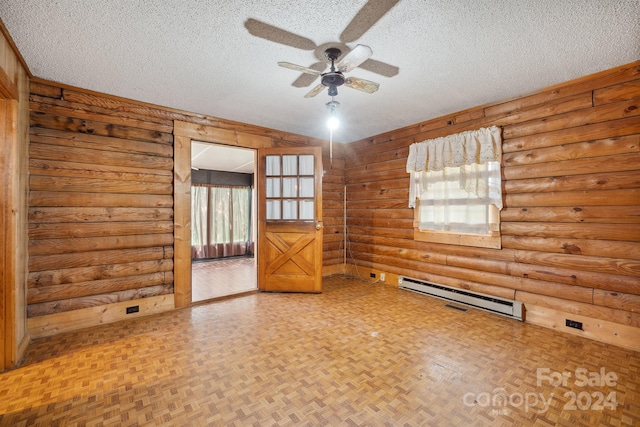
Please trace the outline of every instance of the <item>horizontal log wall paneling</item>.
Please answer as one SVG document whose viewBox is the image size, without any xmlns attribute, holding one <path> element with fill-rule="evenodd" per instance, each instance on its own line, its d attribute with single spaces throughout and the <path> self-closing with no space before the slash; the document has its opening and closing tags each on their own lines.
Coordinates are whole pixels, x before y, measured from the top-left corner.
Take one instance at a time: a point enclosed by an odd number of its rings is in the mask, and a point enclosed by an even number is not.
<svg viewBox="0 0 640 427">
<path fill-rule="evenodd" d="M 530 322 L 640 350 L 640 339 L 631 342 L 630 336 L 640 338 L 640 315 L 640 61 L 560 85 L 529 96 L 485 107 L 478 107 L 351 143 L 345 148 L 349 255 L 360 273 L 385 272 L 392 277 L 403 275 L 523 301 L 530 311 Z M 484 249 L 413 241 L 413 209 L 407 208 L 409 180 L 405 165 L 410 143 L 494 125 L 503 128 L 503 199 L 505 206 L 501 213 L 502 250 Z M 566 315 L 587 320 L 582 331 L 566 328 L 564 322 Z"/>
<path fill-rule="evenodd" d="M 29 208 L 28 212 L 29 252 L 27 288 L 29 328 L 35 337 L 77 328 L 79 319 L 85 319 L 86 326 L 106 321 L 95 308 L 103 307 L 110 321 L 126 318 L 122 306 L 133 300 L 147 314 L 174 308 L 174 193 L 174 121 L 192 123 L 207 129 L 217 128 L 216 135 L 208 135 L 223 144 L 252 146 L 266 137 L 273 146 L 323 145 L 324 266 L 327 274 L 343 271 L 344 164 L 342 146 L 335 146 L 331 162 L 328 146 L 324 141 L 280 131 L 110 96 L 35 78 L 30 83 L 30 103 Z"/>
<path fill-rule="evenodd" d="M 32 84 L 30 97 L 31 125 L 29 169 L 30 206 L 29 211 L 29 275 L 27 283 L 27 314 L 32 318 L 124 301 L 173 294 L 173 261 L 163 258 L 165 246 L 173 246 L 172 121 L 158 120 L 154 115 L 114 113 L 112 108 L 64 99 L 67 89 L 35 80 Z"/>
</svg>

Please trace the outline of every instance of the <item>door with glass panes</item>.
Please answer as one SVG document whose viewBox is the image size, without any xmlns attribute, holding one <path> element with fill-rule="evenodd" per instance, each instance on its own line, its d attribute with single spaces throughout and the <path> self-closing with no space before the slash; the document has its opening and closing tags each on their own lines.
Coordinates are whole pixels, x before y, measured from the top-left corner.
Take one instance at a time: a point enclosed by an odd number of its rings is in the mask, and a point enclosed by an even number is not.
<svg viewBox="0 0 640 427">
<path fill-rule="evenodd" d="M 263 291 L 302 292 L 320 293 L 322 289 L 322 155 L 320 147 L 307 147 L 293 148 L 260 148 L 258 155 L 259 230 L 258 287 Z"/>
</svg>

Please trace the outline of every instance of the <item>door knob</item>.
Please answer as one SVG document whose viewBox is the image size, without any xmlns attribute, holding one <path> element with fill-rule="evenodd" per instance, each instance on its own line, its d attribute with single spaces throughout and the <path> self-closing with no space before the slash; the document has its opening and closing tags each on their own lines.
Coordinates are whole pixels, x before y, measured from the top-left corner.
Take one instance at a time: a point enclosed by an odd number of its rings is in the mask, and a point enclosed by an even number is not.
<svg viewBox="0 0 640 427">
<path fill-rule="evenodd" d="M 322 229 L 323 226 L 322 223 L 316 223 L 316 227 L 315 225 L 316 230 L 318 230 Z"/>
</svg>

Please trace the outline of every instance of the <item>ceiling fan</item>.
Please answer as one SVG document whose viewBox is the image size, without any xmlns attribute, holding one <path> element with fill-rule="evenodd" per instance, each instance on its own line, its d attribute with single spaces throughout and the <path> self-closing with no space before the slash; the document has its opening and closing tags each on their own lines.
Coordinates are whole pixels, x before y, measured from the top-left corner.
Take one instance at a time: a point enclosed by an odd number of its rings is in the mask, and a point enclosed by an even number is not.
<svg viewBox="0 0 640 427">
<path fill-rule="evenodd" d="M 336 65 L 335 61 L 342 55 L 342 51 L 335 47 L 330 47 L 325 50 L 325 56 L 332 63 L 329 72 L 322 72 L 311 68 L 305 67 L 287 62 L 278 62 L 279 66 L 312 75 L 321 77 L 320 83 L 305 95 L 305 98 L 314 97 L 328 87 L 328 94 L 333 97 L 338 94 L 337 88 L 342 85 L 368 93 L 372 93 L 378 90 L 380 84 L 367 80 L 354 77 L 347 77 L 343 74 L 349 72 L 357 67 L 365 61 L 372 55 L 372 49 L 368 46 L 359 44 L 346 55 Z"/>
<path fill-rule="evenodd" d="M 313 52 L 318 61 L 309 66 L 311 67 L 291 68 L 303 72 L 291 85 L 295 87 L 309 87 L 327 66 L 327 48 L 336 48 L 348 56 L 351 50 L 347 44 L 353 43 L 361 37 L 401 0 L 368 0 L 342 32 L 337 40 L 321 44 L 317 44 L 309 38 L 293 33 L 256 19 L 250 18 L 245 21 L 245 26 L 250 34 L 260 38 L 299 49 Z M 359 68 L 387 77 L 393 77 L 399 73 L 399 68 L 369 57 L 358 65 Z"/>
</svg>

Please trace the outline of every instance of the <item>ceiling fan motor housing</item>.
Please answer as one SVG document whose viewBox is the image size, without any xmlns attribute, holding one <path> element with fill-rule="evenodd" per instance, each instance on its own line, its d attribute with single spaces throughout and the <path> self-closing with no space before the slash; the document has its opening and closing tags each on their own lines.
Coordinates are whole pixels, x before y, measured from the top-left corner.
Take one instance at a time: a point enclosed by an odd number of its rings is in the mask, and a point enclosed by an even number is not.
<svg viewBox="0 0 640 427">
<path fill-rule="evenodd" d="M 329 95 L 333 96 L 337 95 L 337 87 L 343 85 L 345 82 L 345 78 L 341 71 L 335 71 L 334 63 L 340 56 L 342 52 L 339 48 L 332 47 L 325 50 L 325 55 L 331 62 L 331 71 L 328 72 L 321 75 L 321 84 L 329 88 Z"/>
<path fill-rule="evenodd" d="M 323 74 L 321 78 L 321 82 L 323 85 L 328 87 L 333 86 L 342 86 L 345 82 L 345 78 L 342 73 L 338 71 L 339 72 L 330 72 Z"/>
</svg>

